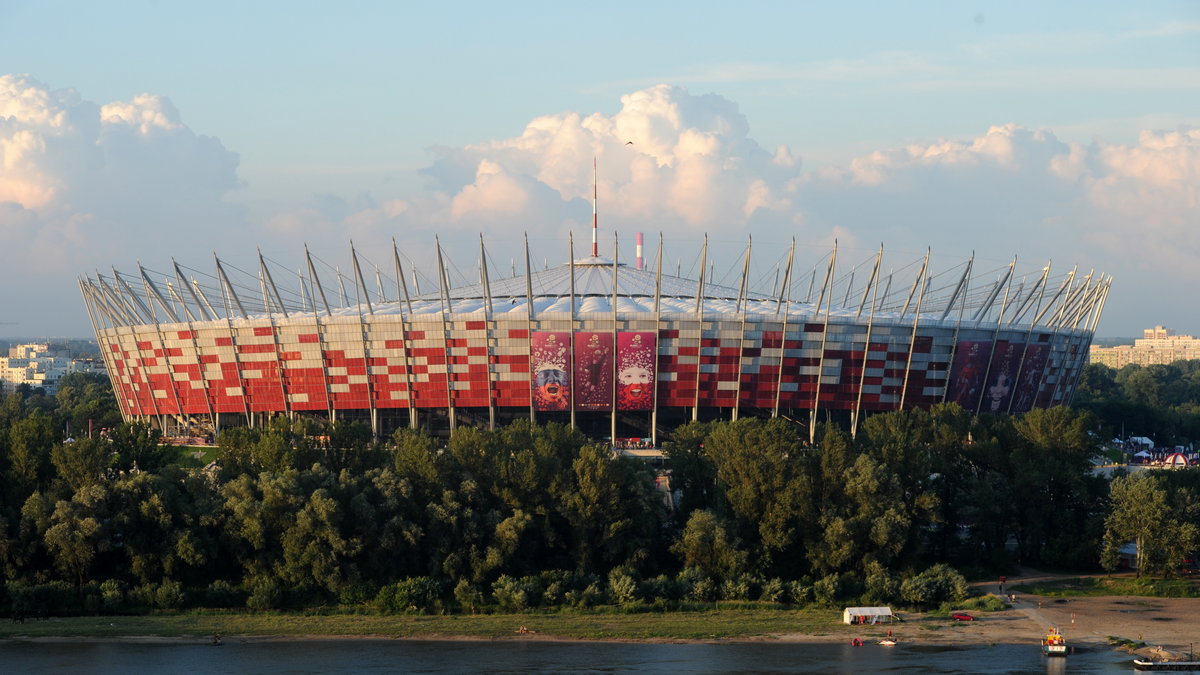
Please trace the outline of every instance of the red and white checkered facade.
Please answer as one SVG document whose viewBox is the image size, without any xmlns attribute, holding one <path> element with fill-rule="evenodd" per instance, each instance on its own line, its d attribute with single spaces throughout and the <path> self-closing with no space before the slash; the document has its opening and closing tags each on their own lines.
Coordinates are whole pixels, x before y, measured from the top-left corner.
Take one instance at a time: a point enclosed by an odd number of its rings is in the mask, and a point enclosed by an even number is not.
<svg viewBox="0 0 1200 675">
<path fill-rule="evenodd" d="M 1073 272 L 1059 286 L 1043 280 L 1000 292 L 1001 281 L 969 290 L 970 269 L 937 300 L 922 291 L 867 303 L 867 292 L 829 291 L 829 297 L 863 297 L 859 306 L 839 307 L 717 286 L 591 258 L 523 276 L 412 297 L 380 298 L 335 309 L 320 306 L 315 272 L 300 282 L 302 301 L 287 306 L 265 266 L 260 274 L 261 303 L 251 309 L 217 265 L 222 287 L 205 293 L 194 279 L 164 279 L 161 290 L 146 272 L 80 281 L 125 419 L 318 412 L 336 418 L 340 411 L 384 412 L 414 410 L 532 411 L 531 337 L 540 332 L 633 332 L 657 335 L 653 410 L 888 411 L 955 400 L 972 409 L 1002 412 L 1068 403 L 1084 364 L 1110 279 L 1075 281 Z M 355 293 L 370 294 L 360 275 L 355 277 Z M 992 380 L 1003 380 L 1003 394 L 996 395 Z M 966 344 L 972 361 L 955 352 Z"/>
<path fill-rule="evenodd" d="M 161 415 L 424 408 L 530 407 L 530 336 L 531 330 L 571 330 L 570 320 L 525 319 L 421 321 L 386 315 L 381 317 L 278 319 L 206 322 L 188 326 L 135 326 L 104 329 L 98 335 L 124 415 L 129 418 Z M 1040 407 L 1068 400 L 1092 339 L 1090 333 L 918 326 L 914 340 L 912 324 L 872 325 L 869 344 L 867 323 L 745 321 L 706 316 L 704 321 L 690 318 L 587 320 L 587 330 L 658 331 L 656 407 L 785 409 L 894 410 L 904 406 L 927 406 L 943 401 L 955 345 L 964 340 L 1044 343 L 1050 347 L 1036 401 Z"/>
</svg>

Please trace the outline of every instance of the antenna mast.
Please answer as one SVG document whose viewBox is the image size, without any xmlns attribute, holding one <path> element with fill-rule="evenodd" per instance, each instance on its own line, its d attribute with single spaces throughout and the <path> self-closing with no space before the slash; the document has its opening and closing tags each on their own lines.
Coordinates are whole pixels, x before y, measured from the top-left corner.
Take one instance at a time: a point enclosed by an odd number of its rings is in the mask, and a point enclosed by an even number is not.
<svg viewBox="0 0 1200 675">
<path fill-rule="evenodd" d="M 597 160 L 595 155 L 593 159 L 594 167 L 594 181 L 593 185 L 594 189 L 593 198 L 593 216 L 592 239 L 592 258 L 598 257 L 598 222 L 597 209 L 598 187 L 598 177 Z"/>
</svg>

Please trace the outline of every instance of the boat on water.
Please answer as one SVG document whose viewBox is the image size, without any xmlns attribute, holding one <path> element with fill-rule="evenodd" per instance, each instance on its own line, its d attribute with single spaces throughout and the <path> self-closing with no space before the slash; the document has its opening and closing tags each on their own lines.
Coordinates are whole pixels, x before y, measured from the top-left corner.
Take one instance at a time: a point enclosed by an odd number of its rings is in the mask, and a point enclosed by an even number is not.
<svg viewBox="0 0 1200 675">
<path fill-rule="evenodd" d="M 897 643 L 897 641 L 891 638 L 886 638 L 879 641 L 878 644 L 882 646 L 895 646 Z"/>
<path fill-rule="evenodd" d="M 1153 671 L 1200 672 L 1200 661 L 1154 661 L 1142 659 L 1135 659 L 1133 662 L 1135 671 Z"/>
<path fill-rule="evenodd" d="M 1065 638 L 1058 629 L 1051 627 L 1042 640 L 1042 651 L 1047 656 L 1066 656 L 1068 653 Z"/>
</svg>

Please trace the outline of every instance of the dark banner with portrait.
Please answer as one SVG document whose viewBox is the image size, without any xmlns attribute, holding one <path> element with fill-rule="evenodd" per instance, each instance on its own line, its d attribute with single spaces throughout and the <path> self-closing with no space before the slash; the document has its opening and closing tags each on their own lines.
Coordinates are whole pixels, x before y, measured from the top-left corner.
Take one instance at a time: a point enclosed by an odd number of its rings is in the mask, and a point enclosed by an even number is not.
<svg viewBox="0 0 1200 675">
<path fill-rule="evenodd" d="M 1023 363 L 1021 367 L 1011 409 L 1012 413 L 1025 413 L 1032 409 L 1036 400 L 1039 390 L 1050 347 L 1046 344 L 1032 344 L 1027 347 Z"/>
<path fill-rule="evenodd" d="M 970 412 L 974 412 L 981 396 L 992 344 L 984 341 L 961 341 L 957 343 L 951 370 L 946 402 L 955 402 Z"/>
<path fill-rule="evenodd" d="M 580 332 L 574 334 L 574 365 L 573 380 L 575 409 L 579 411 L 611 411 L 613 399 L 613 334 L 609 332 Z"/>
<path fill-rule="evenodd" d="M 534 408 L 538 411 L 568 411 L 570 399 L 570 332 L 544 332 L 536 331 L 531 333 L 531 345 L 530 354 L 532 375 L 531 383 Z"/>
<path fill-rule="evenodd" d="M 617 367 L 617 391 L 618 409 L 624 411 L 644 411 L 653 409 L 657 359 L 656 336 L 655 332 L 623 332 L 618 334 Z"/>
<path fill-rule="evenodd" d="M 979 412 L 994 413 L 1006 413 L 1014 393 L 1014 381 L 1024 348 L 1024 343 L 1015 343 L 1004 341 L 997 341 L 991 362 L 982 405 Z"/>
</svg>

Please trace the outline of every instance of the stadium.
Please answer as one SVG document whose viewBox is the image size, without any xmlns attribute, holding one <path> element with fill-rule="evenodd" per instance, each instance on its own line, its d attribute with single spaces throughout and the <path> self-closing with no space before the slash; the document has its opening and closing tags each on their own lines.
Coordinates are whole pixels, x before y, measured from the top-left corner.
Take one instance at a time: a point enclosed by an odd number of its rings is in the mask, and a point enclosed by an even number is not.
<svg viewBox="0 0 1200 675">
<path fill-rule="evenodd" d="M 1112 277 L 1051 269 L 1017 272 L 1016 259 L 985 271 L 974 257 L 935 273 L 929 252 L 895 269 L 884 262 L 884 248 L 848 263 L 835 246 L 809 267 L 799 267 L 794 241 L 789 250 L 771 249 L 769 265 L 754 260 L 749 240 L 719 284 L 706 236 L 690 273 L 663 271 L 661 235 L 655 260 L 643 260 L 640 233 L 634 265 L 621 261 L 615 235 L 611 257 L 601 256 L 593 225 L 591 255 L 576 258 L 572 242 L 564 242 L 564 261 L 533 269 L 526 240 L 523 265 L 514 257 L 510 274 L 499 279 L 481 236 L 472 280 L 457 272 L 436 242 L 436 269 L 421 271 L 393 244 L 385 265 L 369 261 L 352 244 L 346 273 L 307 251 L 299 265 L 281 265 L 258 255 L 258 270 L 245 271 L 217 258 L 210 272 L 173 263 L 168 273 L 146 269 L 85 277 L 78 280 L 124 419 L 146 421 L 169 435 L 216 433 L 231 426 L 260 425 L 279 415 L 367 421 L 378 436 L 409 426 L 445 436 L 462 424 L 490 428 L 518 419 L 564 422 L 620 446 L 656 447 L 661 437 L 686 421 L 782 415 L 809 430 L 828 418 L 856 428 L 865 414 L 955 402 L 976 413 L 1012 413 L 1069 403 L 1104 305 Z"/>
</svg>

